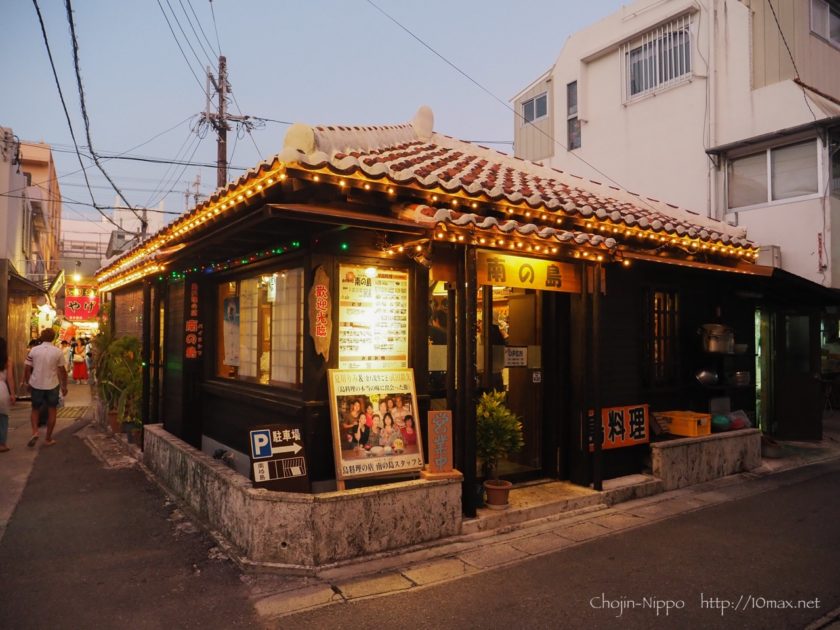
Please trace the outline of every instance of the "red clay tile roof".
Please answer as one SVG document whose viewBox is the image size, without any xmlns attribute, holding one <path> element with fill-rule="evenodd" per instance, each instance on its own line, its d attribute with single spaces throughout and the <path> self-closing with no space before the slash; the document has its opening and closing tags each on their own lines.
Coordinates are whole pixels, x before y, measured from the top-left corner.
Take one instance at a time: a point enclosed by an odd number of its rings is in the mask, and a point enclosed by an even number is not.
<svg viewBox="0 0 840 630">
<path fill-rule="evenodd" d="M 484 196 L 495 203 L 509 203 L 585 219 L 593 218 L 664 233 L 670 236 L 696 238 L 715 243 L 733 246 L 750 246 L 745 230 L 651 198 L 646 198 L 535 163 L 526 161 L 483 147 L 431 132 L 431 111 L 422 107 L 411 124 L 385 127 L 299 127 L 290 129 L 284 150 L 278 157 L 285 162 L 313 170 L 326 169 L 342 175 L 359 174 L 371 179 L 385 179 L 397 185 L 408 185 L 430 190 L 441 188 L 445 192 Z"/>
</svg>

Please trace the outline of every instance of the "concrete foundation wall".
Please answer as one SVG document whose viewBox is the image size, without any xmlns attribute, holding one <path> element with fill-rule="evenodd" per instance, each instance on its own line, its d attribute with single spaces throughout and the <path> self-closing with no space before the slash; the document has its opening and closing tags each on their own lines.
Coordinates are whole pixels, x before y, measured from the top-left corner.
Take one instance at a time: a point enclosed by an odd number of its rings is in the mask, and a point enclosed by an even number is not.
<svg viewBox="0 0 840 630">
<path fill-rule="evenodd" d="M 162 484 L 183 500 L 208 527 L 221 533 L 249 563 L 278 565 L 298 569 L 313 569 L 341 561 L 388 551 L 458 534 L 461 526 L 461 485 L 459 480 L 415 480 L 346 491 L 314 495 L 253 489 L 251 481 L 165 431 L 161 425 L 146 425 L 144 439 L 144 462 Z"/>
<path fill-rule="evenodd" d="M 662 480 L 666 491 L 684 487 L 756 468 L 761 465 L 761 435 L 759 429 L 746 429 L 706 436 L 686 438 L 650 444 L 653 476 Z"/>
</svg>

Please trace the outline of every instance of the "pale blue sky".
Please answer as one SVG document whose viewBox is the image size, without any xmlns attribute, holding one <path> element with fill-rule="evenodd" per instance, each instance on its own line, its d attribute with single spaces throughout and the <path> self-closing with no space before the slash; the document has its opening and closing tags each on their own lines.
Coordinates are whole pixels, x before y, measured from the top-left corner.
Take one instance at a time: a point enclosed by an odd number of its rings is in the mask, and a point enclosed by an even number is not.
<svg viewBox="0 0 840 630">
<path fill-rule="evenodd" d="M 227 57 L 230 81 L 236 101 L 230 110 L 277 120 L 315 124 L 391 124 L 409 121 L 421 104 L 434 110 L 436 131 L 467 140 L 513 140 L 513 113 L 433 54 L 364 0 L 317 0 L 301 1 L 213 0 L 221 51 Z M 183 12 L 199 18 L 210 44 L 198 32 L 209 57 L 215 59 L 218 51 L 209 0 L 160 0 L 200 84 L 179 51 L 157 0 L 75 0 L 73 4 L 82 73 L 94 147 L 100 153 L 121 153 L 176 125 L 174 129 L 129 154 L 214 163 L 216 154 L 215 134 L 209 130 L 202 141 L 189 129 L 205 106 L 203 66 L 209 63 Z M 620 8 L 619 0 L 529 0 L 520 3 L 507 0 L 373 0 L 376 4 L 504 102 L 553 64 L 568 35 Z M 95 209 L 68 203 L 68 199 L 91 203 L 74 153 L 54 81 L 32 1 L 18 0 L 0 8 L 0 57 L 3 61 L 4 94 L 0 99 L 0 125 L 11 127 L 20 139 L 53 143 L 68 218 L 96 218 Z M 215 169 L 112 160 L 103 164 L 133 205 L 141 206 L 164 197 L 167 211 L 184 211 L 184 190 L 200 171 L 204 195 L 215 189 Z M 64 0 L 38 0 L 78 141 L 86 145 L 73 69 L 71 42 Z M 287 125 L 270 123 L 237 140 L 229 133 L 230 165 L 249 168 L 280 150 Z M 92 167 L 88 171 L 98 204 L 112 206 L 116 197 L 101 174 Z M 170 14 L 172 7 L 203 65 L 197 61 Z M 492 145 L 510 152 L 510 145 Z M 163 192 L 152 192 L 166 182 Z M 231 170 L 229 179 L 242 172 Z"/>
</svg>

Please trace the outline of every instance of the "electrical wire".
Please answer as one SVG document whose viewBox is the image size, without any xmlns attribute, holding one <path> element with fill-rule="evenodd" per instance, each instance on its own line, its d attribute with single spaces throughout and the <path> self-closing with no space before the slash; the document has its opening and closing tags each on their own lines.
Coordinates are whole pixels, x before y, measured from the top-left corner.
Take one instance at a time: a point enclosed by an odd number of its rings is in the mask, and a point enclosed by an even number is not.
<svg viewBox="0 0 840 630">
<path fill-rule="evenodd" d="M 221 57 L 222 51 L 217 24 L 214 10 L 213 5 L 213 0 L 209 0 L 210 7 L 213 24 L 216 37 L 217 44 L 217 48 Z"/>
<path fill-rule="evenodd" d="M 210 67 L 214 64 L 212 57 L 208 54 L 199 36 L 194 27 L 191 19 L 184 5 L 182 0 L 178 0 L 179 4 L 194 35 L 198 44 L 205 56 L 208 60 Z"/>
<path fill-rule="evenodd" d="M 173 38 L 177 46 L 191 73 L 195 79 L 205 97 L 209 100 L 210 96 L 205 87 L 199 79 L 185 53 L 164 9 L 159 0 L 156 1 L 166 21 Z"/>
<path fill-rule="evenodd" d="M 516 118 L 527 124 L 522 114 L 518 112 L 505 101 L 479 82 L 405 26 L 371 0 L 365 1 L 432 53 L 478 88 L 500 104 L 506 109 L 512 112 Z M 551 141 L 553 145 L 559 146 L 570 155 L 586 165 L 622 190 L 630 194 L 627 188 L 585 159 L 576 153 L 569 151 L 566 146 L 555 139 L 552 135 L 536 126 L 532 126 L 536 131 Z M 636 195 L 636 199 L 653 210 L 658 211 L 640 195 Z"/>
<path fill-rule="evenodd" d="M 57 73 L 43 19 L 37 0 L 32 0 L 36 10 L 49 61 L 57 88 L 62 106 L 69 129 L 75 150 L 85 181 L 88 182 L 86 168 L 83 163 L 81 154 L 63 94 Z M 118 228 L 120 227 L 102 210 L 98 207 L 92 191 L 88 185 L 88 191 L 90 195 L 93 207 L 104 217 Z"/>
<path fill-rule="evenodd" d="M 790 59 L 794 69 L 796 79 L 800 81 L 800 75 L 792 53 L 787 41 L 786 37 L 783 32 L 776 12 L 771 0 L 766 0 L 771 11 L 778 31 L 781 37 Z M 805 103 L 809 110 L 815 122 L 817 122 L 817 117 L 811 106 L 804 88 L 802 88 L 802 92 Z"/>
<path fill-rule="evenodd" d="M 221 55 L 221 51 L 219 49 L 218 51 L 214 49 L 212 44 L 206 34 L 204 30 L 200 20 L 197 15 L 193 6 L 191 0 L 187 0 L 187 4 L 188 4 L 198 26 L 201 33 L 208 45 L 212 53 L 217 56 L 217 57 Z"/>
<path fill-rule="evenodd" d="M 154 190 L 148 197 L 146 201 L 146 206 L 152 205 L 151 202 L 155 195 L 167 186 L 175 177 L 176 168 L 174 163 L 170 163 L 156 185 Z M 195 128 L 191 128 L 189 133 L 175 155 L 173 160 L 179 160 L 182 156 L 186 157 L 187 153 L 194 142 L 200 142 L 200 138 L 196 132 Z"/>
<path fill-rule="evenodd" d="M 78 42 L 75 29 L 71 0 L 65 0 L 65 5 L 70 28 L 73 51 L 73 59 L 83 121 L 89 148 L 95 164 L 111 185 L 116 193 L 141 222 L 142 230 L 144 233 L 146 228 L 145 221 L 133 208 L 119 188 L 113 181 L 99 161 L 99 159 L 93 147 L 90 131 L 90 123 L 86 107 L 86 100 L 81 78 Z"/>
</svg>

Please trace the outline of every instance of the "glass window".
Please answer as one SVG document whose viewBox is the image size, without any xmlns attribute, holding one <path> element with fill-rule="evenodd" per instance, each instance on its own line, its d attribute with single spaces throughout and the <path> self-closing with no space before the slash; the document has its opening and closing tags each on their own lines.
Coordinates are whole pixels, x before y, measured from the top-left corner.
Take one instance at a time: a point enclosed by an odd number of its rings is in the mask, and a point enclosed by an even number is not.
<svg viewBox="0 0 840 630">
<path fill-rule="evenodd" d="M 683 16 L 672 22 L 649 32 L 623 48 L 625 61 L 625 100 L 642 95 L 675 83 L 689 76 L 692 70 L 691 53 L 690 16 Z"/>
<path fill-rule="evenodd" d="M 814 139 L 807 142 L 771 150 L 772 199 L 783 199 L 818 193 L 818 186 L 817 152 Z"/>
<path fill-rule="evenodd" d="M 300 388 L 302 383 L 303 347 L 303 269 L 289 269 L 276 271 L 225 283 L 218 287 L 218 331 L 217 376 L 267 384 Z"/>
<path fill-rule="evenodd" d="M 758 154 L 729 161 L 727 171 L 728 197 L 728 208 L 734 208 L 747 206 L 768 202 L 767 183 L 766 153 L 762 152 Z"/>
<path fill-rule="evenodd" d="M 828 146 L 830 162 L 831 194 L 836 197 L 840 197 L 840 128 L 835 128 L 829 132 L 829 139 Z"/>
<path fill-rule="evenodd" d="M 567 84 L 567 149 L 572 150 L 581 147 L 581 137 L 580 122 L 577 116 L 578 108 L 577 85 L 576 81 Z"/>
<path fill-rule="evenodd" d="M 567 120 L 567 127 L 568 149 L 571 150 L 580 148 L 581 144 L 581 134 L 580 121 L 575 115 Z"/>
<path fill-rule="evenodd" d="M 578 110 L 577 83 L 576 81 L 567 84 L 567 115 L 569 116 L 576 115 Z"/>
<path fill-rule="evenodd" d="M 535 120 L 547 116 L 547 95 L 544 93 L 522 103 L 522 115 L 525 123 L 533 122 Z"/>
<path fill-rule="evenodd" d="M 836 45 L 840 45 L 840 1 L 836 0 L 812 0 L 811 5 L 811 30 L 818 35 Z"/>
<path fill-rule="evenodd" d="M 655 290 L 650 293 L 649 304 L 649 328 L 647 349 L 648 359 L 648 381 L 651 386 L 666 386 L 676 383 L 679 375 L 678 348 L 679 303 L 676 291 L 668 290 Z"/>
<path fill-rule="evenodd" d="M 817 194 L 819 190 L 818 158 L 816 138 L 805 142 L 763 151 L 757 154 L 728 161 L 727 171 L 728 208 L 736 208 L 765 203 L 769 201 L 787 199 Z M 770 167 L 770 189 L 768 192 L 768 159 Z"/>
</svg>

